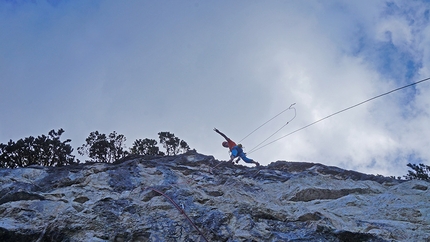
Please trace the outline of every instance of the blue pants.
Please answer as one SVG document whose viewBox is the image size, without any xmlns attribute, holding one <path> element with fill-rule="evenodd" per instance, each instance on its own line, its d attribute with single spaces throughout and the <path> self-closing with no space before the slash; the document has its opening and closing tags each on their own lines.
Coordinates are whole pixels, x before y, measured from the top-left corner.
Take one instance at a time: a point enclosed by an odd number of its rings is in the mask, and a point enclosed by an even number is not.
<svg viewBox="0 0 430 242">
<path fill-rule="evenodd" d="M 246 157 L 246 155 L 240 147 L 236 146 L 231 150 L 231 156 L 234 157 L 240 157 L 244 162 L 249 163 L 253 163 L 253 160 L 249 158 Z"/>
</svg>

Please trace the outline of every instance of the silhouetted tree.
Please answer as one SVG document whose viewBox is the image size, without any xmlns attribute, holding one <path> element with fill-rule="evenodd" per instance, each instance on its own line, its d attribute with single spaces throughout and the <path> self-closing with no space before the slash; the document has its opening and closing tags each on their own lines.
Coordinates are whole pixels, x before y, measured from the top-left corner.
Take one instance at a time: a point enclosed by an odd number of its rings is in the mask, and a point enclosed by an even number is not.
<svg viewBox="0 0 430 242">
<path fill-rule="evenodd" d="M 190 150 L 190 148 L 187 143 L 183 140 L 181 140 L 172 133 L 168 132 L 160 132 L 158 133 L 160 141 L 160 142 L 166 150 L 166 155 L 176 155 L 182 153 L 184 153 Z"/>
<path fill-rule="evenodd" d="M 29 137 L 27 138 L 18 140 L 17 143 L 11 140 L 6 144 L 0 144 L 1 156 L 0 154 L 1 165 L 2 167 L 9 168 L 25 167 L 32 164 L 36 164 L 36 155 L 34 151 L 32 151 L 32 144 L 35 137 Z"/>
<path fill-rule="evenodd" d="M 68 143 L 72 140 L 61 141 L 60 138 L 64 131 L 62 128 L 57 131 L 53 130 L 49 132 L 48 136 L 42 135 L 35 138 L 31 136 L 21 139 L 16 142 L 11 140 L 6 144 L 0 144 L 0 166 L 10 168 L 25 167 L 31 165 L 54 166 L 59 166 L 74 163 L 74 156 L 70 154 L 74 151 Z"/>
<path fill-rule="evenodd" d="M 94 161 L 98 162 L 102 162 L 111 163 L 121 158 L 125 157 L 129 153 L 125 149 L 125 143 L 126 139 L 124 135 L 118 134 L 114 131 L 107 136 L 96 131 L 90 133 L 89 137 L 86 139 L 86 143 L 77 149 L 79 154 L 83 156 L 86 155 Z"/>
<path fill-rule="evenodd" d="M 413 164 L 409 163 L 406 165 L 412 169 L 412 171 L 408 169 L 408 174 L 403 177 L 408 180 L 416 179 L 421 180 L 430 181 L 430 166 L 429 166 L 422 164 Z"/>
<path fill-rule="evenodd" d="M 34 144 L 35 150 L 38 150 L 37 154 L 40 154 L 39 158 L 41 165 L 46 166 L 56 166 L 60 165 L 69 164 L 73 162 L 74 156 L 70 155 L 73 150 L 71 146 L 66 144 L 72 141 L 69 139 L 63 142 L 60 141 L 60 137 L 64 132 L 63 128 L 58 130 L 59 131 L 52 130 L 47 134 L 50 136 L 44 136 L 46 135 L 39 136 L 34 140 Z"/>
<path fill-rule="evenodd" d="M 152 139 L 144 138 L 146 139 L 138 139 L 135 141 L 134 142 L 132 148 L 130 149 L 130 153 L 132 154 L 145 155 L 155 155 L 164 156 L 165 154 L 158 149 L 160 148 L 155 145 L 157 145 L 157 141 Z"/>
</svg>

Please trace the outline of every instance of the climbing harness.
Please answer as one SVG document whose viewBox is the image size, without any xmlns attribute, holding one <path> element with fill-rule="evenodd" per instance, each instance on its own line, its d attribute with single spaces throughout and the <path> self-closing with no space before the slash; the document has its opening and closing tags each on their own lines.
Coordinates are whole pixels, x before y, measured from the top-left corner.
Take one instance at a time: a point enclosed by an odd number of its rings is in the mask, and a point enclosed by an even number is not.
<svg viewBox="0 0 430 242">
<path fill-rule="evenodd" d="M 267 141 L 280 131 L 286 126 L 293 120 L 295 119 L 296 115 L 296 109 L 293 107 L 296 103 L 291 104 L 290 107 L 282 111 L 258 127 L 238 142 L 240 143 L 252 134 L 277 117 L 283 113 L 291 109 L 295 110 L 293 118 L 286 123 L 279 129 L 248 152 L 249 154 L 261 149 L 273 143 L 289 136 L 297 132 L 307 128 L 324 120 L 341 113 L 371 101 L 389 94 L 420 83 L 430 80 L 430 77 L 416 82 L 411 83 L 407 85 L 400 87 L 384 93 L 368 99 L 356 104 L 336 112 L 318 120 L 311 123 L 293 131 L 281 137 L 264 144 Z M 211 170 L 215 169 L 218 165 L 219 166 L 222 162 L 217 165 L 211 168 Z"/>
<path fill-rule="evenodd" d="M 293 106 L 297 103 L 293 103 L 286 109 L 285 109 L 267 121 L 255 129 L 250 133 L 238 142 L 240 143 L 245 139 L 271 121 L 283 113 L 291 109 L 295 110 L 294 111 L 294 116 L 279 129 L 263 141 L 248 152 L 246 153 L 251 153 L 253 152 L 261 145 L 276 134 L 292 121 L 296 116 L 296 110 Z M 223 163 L 224 162 L 221 162 L 208 170 L 212 173 L 213 170 Z M 237 157 L 236 164 L 240 159 L 240 157 Z M 229 151 L 229 156 L 231 156 L 231 151 Z M 238 146 L 241 146 L 241 144 L 238 144 Z M 241 147 L 242 150 L 245 147 Z M 234 165 L 234 161 L 232 161 L 233 163 Z"/>
</svg>

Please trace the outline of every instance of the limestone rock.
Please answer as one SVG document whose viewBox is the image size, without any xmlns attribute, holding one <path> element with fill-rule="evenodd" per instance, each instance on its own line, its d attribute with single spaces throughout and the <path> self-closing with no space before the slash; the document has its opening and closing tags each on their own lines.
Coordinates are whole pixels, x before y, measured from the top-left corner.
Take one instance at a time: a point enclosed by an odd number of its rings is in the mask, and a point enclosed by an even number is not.
<svg viewBox="0 0 430 242">
<path fill-rule="evenodd" d="M 170 157 L 153 157 L 135 156 L 110 164 L 100 163 L 82 164 L 60 167 L 32 167 L 17 169 L 0 169 L 0 241 L 198 241 L 405 241 L 430 241 L 430 196 L 429 183 L 422 181 L 400 181 L 385 177 L 368 175 L 313 163 L 277 161 L 265 167 L 246 167 L 216 160 L 211 156 L 190 152 L 182 155 Z"/>
</svg>

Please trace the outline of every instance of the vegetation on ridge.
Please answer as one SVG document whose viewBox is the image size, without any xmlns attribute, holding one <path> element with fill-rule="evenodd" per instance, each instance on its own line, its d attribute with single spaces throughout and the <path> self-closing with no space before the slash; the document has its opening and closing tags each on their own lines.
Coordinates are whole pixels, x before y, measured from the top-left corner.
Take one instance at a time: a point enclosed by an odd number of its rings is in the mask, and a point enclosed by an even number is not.
<svg viewBox="0 0 430 242">
<path fill-rule="evenodd" d="M 44 135 L 36 137 L 36 138 L 32 136 L 17 140 L 16 142 L 11 140 L 6 144 L 0 143 L 0 167 L 11 168 L 25 167 L 31 165 L 54 166 L 58 166 L 70 164 L 74 162 L 74 156 L 71 154 L 73 150 L 70 144 L 68 144 L 71 140 L 60 141 L 60 137 L 64 132 L 63 128 L 58 130 L 59 131 L 51 130 L 48 134 L 48 136 Z"/>
<path fill-rule="evenodd" d="M 107 135 L 95 131 L 90 133 L 85 144 L 77 148 L 79 155 L 89 157 L 91 162 L 98 162 L 111 163 L 117 160 L 125 157 L 131 154 L 138 155 L 165 156 L 176 155 L 184 153 L 190 150 L 189 146 L 185 141 L 180 139 L 170 132 L 158 132 L 159 142 L 165 150 L 165 152 L 161 151 L 156 140 L 147 138 L 134 140 L 132 147 L 128 150 L 125 145 L 126 138 L 123 134 L 119 134 L 114 131 Z M 62 128 L 57 131 L 51 130 L 47 135 L 42 135 L 35 138 L 31 136 L 15 141 L 10 140 L 7 144 L 0 143 L 0 168 L 13 168 L 26 167 L 31 165 L 52 166 L 57 166 L 68 165 L 76 162 L 80 163 L 79 159 L 75 160 L 75 156 L 72 155 L 73 149 L 70 144 L 70 138 L 64 141 L 60 141 L 61 135 L 65 132 Z M 408 180 L 416 179 L 421 180 L 430 181 L 430 166 L 422 164 L 416 164 L 408 163 L 407 166 L 413 170 L 408 170 L 408 174 L 402 177 Z M 396 178 L 401 180 L 401 177 Z"/>
<path fill-rule="evenodd" d="M 430 166 L 429 166 L 422 164 L 415 164 L 409 163 L 406 165 L 412 169 L 412 171 L 408 169 L 408 174 L 403 177 L 408 180 L 416 179 L 421 180 L 430 181 Z"/>
<path fill-rule="evenodd" d="M 156 140 L 145 138 L 134 141 L 133 145 L 128 151 L 125 145 L 126 137 L 122 134 L 118 134 L 115 130 L 108 135 L 95 131 L 90 133 L 85 144 L 77 148 L 78 154 L 82 156 L 87 156 L 91 162 L 98 162 L 111 163 L 132 154 L 141 155 L 154 155 L 158 156 L 171 155 L 175 155 L 187 152 L 190 148 L 186 142 L 180 139 L 170 132 L 158 132 L 160 143 L 165 149 L 165 153 L 161 151 Z M 71 154 L 74 150 L 70 144 L 71 140 L 69 139 L 62 141 L 60 139 L 65 130 L 59 129 L 58 131 L 52 130 L 47 135 L 42 135 L 35 138 L 31 136 L 15 141 L 10 140 L 7 144 L 0 143 L 0 168 L 13 168 L 26 167 L 31 165 L 52 166 L 59 166 L 80 163 L 79 159 L 75 160 L 75 156 Z"/>
</svg>

